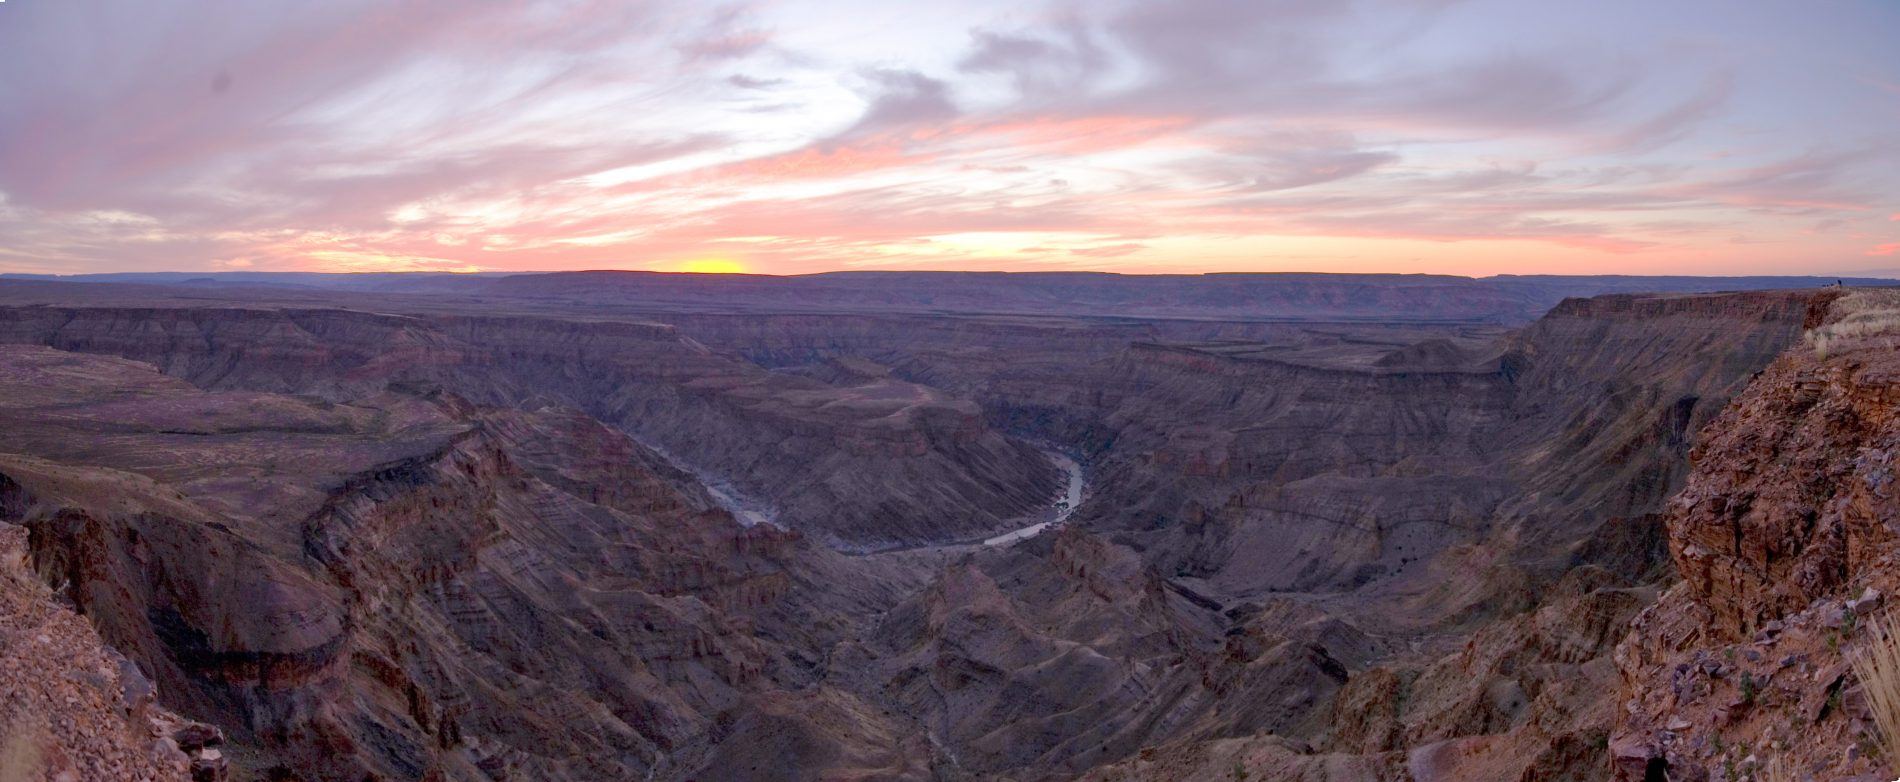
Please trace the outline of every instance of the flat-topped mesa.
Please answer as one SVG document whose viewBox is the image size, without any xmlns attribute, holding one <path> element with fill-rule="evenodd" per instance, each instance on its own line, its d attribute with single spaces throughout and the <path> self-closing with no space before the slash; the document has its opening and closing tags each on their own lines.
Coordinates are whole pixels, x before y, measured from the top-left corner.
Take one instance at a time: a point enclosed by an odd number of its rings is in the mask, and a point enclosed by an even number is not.
<svg viewBox="0 0 1900 782">
<path fill-rule="evenodd" d="M 425 317 L 371 313 L 337 309 L 34 307 L 0 309 L 0 343 L 41 344 L 68 351 L 116 355 L 149 363 L 164 372 L 204 387 L 316 393 L 337 400 L 372 393 L 391 379 L 435 379 L 464 367 L 491 367 L 517 362 L 588 362 L 673 348 L 701 355 L 707 350 L 682 339 L 670 325 L 611 321 L 587 322 L 517 317 Z"/>
<path fill-rule="evenodd" d="M 1591 297 L 1567 298 L 1557 304 L 1543 318 L 1587 318 L 1609 320 L 1641 320 L 1682 316 L 1748 320 L 1800 321 L 1824 312 L 1828 303 L 1841 294 L 1840 288 L 1810 290 L 1746 291 L 1688 294 L 1609 294 Z"/>
<path fill-rule="evenodd" d="M 1507 340 L 1500 366 L 1515 385 L 1515 436 L 1528 453 L 1519 468 L 1527 481 L 1546 495 L 1576 498 L 1575 507 L 1596 515 L 1631 518 L 1658 511 L 1687 472 L 1684 456 L 1697 435 L 1754 374 L 1800 338 L 1802 328 L 1833 293 L 1813 290 L 1662 296 L 1616 295 L 1569 301 Z"/>
<path fill-rule="evenodd" d="M 1615 375 L 1631 382 L 1647 382 L 1658 378 L 1658 373 L 1698 369 L 1705 373 L 1727 368 L 1720 364 L 1701 369 L 1695 359 L 1712 348 L 1761 356 L 1762 365 L 1795 339 L 1803 328 L 1811 326 L 1837 293 L 1831 290 L 1763 291 L 1684 295 L 1645 295 L 1619 294 L 1567 299 L 1507 342 L 1505 361 L 1507 371 L 1522 371 L 1524 365 L 1541 366 L 1553 377 L 1531 379 L 1561 382 Z"/>
</svg>

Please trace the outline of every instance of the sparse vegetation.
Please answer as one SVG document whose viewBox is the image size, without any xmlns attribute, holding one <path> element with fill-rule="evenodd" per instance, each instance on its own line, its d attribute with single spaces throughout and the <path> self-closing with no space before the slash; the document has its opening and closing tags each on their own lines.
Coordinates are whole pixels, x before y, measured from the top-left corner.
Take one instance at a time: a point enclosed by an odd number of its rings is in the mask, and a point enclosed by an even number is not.
<svg viewBox="0 0 1900 782">
<path fill-rule="evenodd" d="M 1865 290 L 1844 296 L 1831 306 L 1829 322 L 1805 333 L 1807 344 L 1823 359 L 1853 350 L 1877 347 L 1890 349 L 1900 347 L 1900 290 Z"/>
<path fill-rule="evenodd" d="M 1866 698 L 1880 736 L 1885 758 L 1900 758 L 1900 627 L 1890 619 L 1871 623 L 1867 640 L 1849 660 L 1866 693 Z"/>
</svg>

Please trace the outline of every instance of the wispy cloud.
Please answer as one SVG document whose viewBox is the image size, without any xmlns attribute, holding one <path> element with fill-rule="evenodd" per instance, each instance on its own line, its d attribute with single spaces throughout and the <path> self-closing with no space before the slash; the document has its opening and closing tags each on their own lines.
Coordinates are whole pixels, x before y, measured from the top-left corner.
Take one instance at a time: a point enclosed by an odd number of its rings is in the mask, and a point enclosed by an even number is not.
<svg viewBox="0 0 1900 782">
<path fill-rule="evenodd" d="M 986 3 L 915 4 L 895 18 L 883 6 L 796 0 L 710 7 L 681 0 L 530 0 L 518 3 L 226 0 L 161 3 L 0 4 L 0 72 L 0 165 L 0 270 L 79 271 L 126 268 L 456 268 L 662 267 L 714 253 L 772 272 L 870 266 L 1176 268 L 1270 268 L 1327 261 L 1351 269 L 1739 271 L 1805 267 L 1819 257 L 1893 253 L 1891 244 L 1867 248 L 1900 214 L 1900 145 L 1868 98 L 1892 87 L 1864 75 L 1891 64 L 1891 16 L 1831 7 L 1794 26 L 1708 0 L 1686 0 L 1634 23 L 1627 9 L 1602 6 L 1531 9 L 1502 0 L 1127 0 L 1017 12 Z M 1736 48 L 1774 53 L 1758 61 L 1728 58 Z"/>
</svg>

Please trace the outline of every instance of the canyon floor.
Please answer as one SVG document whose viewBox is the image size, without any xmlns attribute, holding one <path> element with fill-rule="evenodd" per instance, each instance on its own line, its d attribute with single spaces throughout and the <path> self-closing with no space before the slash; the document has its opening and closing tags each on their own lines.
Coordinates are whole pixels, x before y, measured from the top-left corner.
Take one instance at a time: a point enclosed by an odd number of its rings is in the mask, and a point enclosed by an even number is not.
<svg viewBox="0 0 1900 782">
<path fill-rule="evenodd" d="M 1459 278 L 1329 275 L 824 275 L 791 279 L 593 272 L 512 276 L 165 275 L 99 280 L 0 279 L 0 644 L 1 774 L 83 779 L 376 780 L 1710 780 L 1892 778 L 1850 659 L 1900 585 L 1890 454 L 1899 444 L 1900 338 L 1885 337 L 1888 292 L 1797 278 Z"/>
</svg>

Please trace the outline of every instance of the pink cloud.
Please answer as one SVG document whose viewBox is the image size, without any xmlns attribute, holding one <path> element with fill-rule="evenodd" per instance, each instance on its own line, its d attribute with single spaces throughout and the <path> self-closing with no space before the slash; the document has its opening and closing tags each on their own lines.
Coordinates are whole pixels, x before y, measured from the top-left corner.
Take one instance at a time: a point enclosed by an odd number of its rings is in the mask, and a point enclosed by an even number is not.
<svg viewBox="0 0 1900 782">
<path fill-rule="evenodd" d="M 1865 255 L 1874 256 L 1889 256 L 1900 254 L 1900 242 L 1895 242 L 1878 245 L 1867 251 Z"/>
<path fill-rule="evenodd" d="M 794 151 L 752 159 L 691 174 L 689 178 L 700 180 L 793 180 L 838 178 L 885 169 L 898 168 L 926 163 L 935 158 L 933 154 L 914 154 L 906 152 L 901 144 L 886 138 L 865 143 L 805 147 Z"/>
<path fill-rule="evenodd" d="M 973 26 L 917 31 L 917 52 L 854 47 L 852 14 L 812 14 L 797 2 L 738 5 L 577 0 L 488 3 L 249 0 L 206 14 L 135 2 L 102 17 L 43 2 L 0 33 L 0 68 L 33 76 L 0 86 L 0 264 L 254 264 L 259 268 L 637 266 L 712 252 L 744 252 L 767 272 L 875 262 L 911 253 L 943 262 L 941 234 L 1016 232 L 1062 262 L 1110 267 L 1194 261 L 1156 257 L 1166 248 L 1208 248 L 1235 258 L 1284 238 L 1336 240 L 1353 263 L 1522 252 L 1527 271 L 1554 257 L 1731 255 L 1736 234 L 1782 259 L 1896 253 L 1868 228 L 1894 203 L 1900 151 L 1880 129 L 1779 114 L 1738 138 L 1729 112 L 1762 99 L 1753 67 L 1672 49 L 1541 47 L 1539 38 L 1474 31 L 1406 46 L 1464 23 L 1433 2 L 1200 0 L 1142 4 L 1069 4 L 1057 13 L 960 17 Z M 733 147 L 789 150 L 710 166 L 691 161 Z M 674 172 L 606 187 L 603 172 Z M 1116 238 L 1086 243 L 1032 235 L 1062 233 Z M 1859 149 L 1830 146 L 1827 139 L 1867 139 Z"/>
<path fill-rule="evenodd" d="M 1140 243 L 1129 242 L 1117 244 L 1085 248 L 1070 249 L 1070 254 L 1080 256 L 1098 258 L 1109 258 L 1130 255 L 1145 250 L 1148 246 Z"/>
<path fill-rule="evenodd" d="M 994 142 L 1008 143 L 1018 148 L 1077 155 L 1105 152 L 1141 146 L 1177 134 L 1199 120 L 1188 116 L 1135 116 L 1111 115 L 1039 116 L 1007 118 L 985 123 L 953 126 L 942 133 L 951 137 L 965 136 L 994 137 Z M 925 131 L 920 137 L 927 139 L 938 137 L 935 132 Z"/>
</svg>

